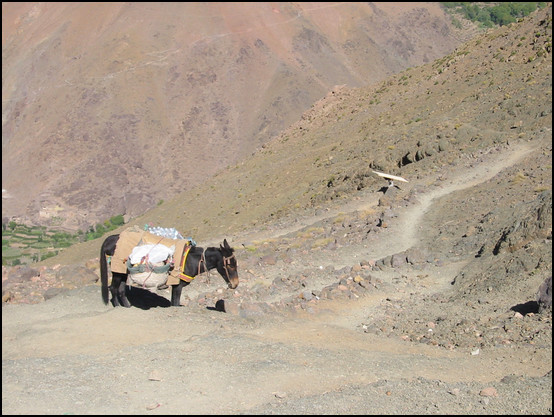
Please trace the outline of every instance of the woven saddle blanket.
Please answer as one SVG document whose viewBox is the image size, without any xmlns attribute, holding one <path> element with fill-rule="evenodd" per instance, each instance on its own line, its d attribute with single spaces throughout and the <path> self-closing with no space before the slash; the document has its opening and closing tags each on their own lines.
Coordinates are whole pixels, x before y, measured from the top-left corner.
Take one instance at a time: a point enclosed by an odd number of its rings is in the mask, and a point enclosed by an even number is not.
<svg viewBox="0 0 554 417">
<path fill-rule="evenodd" d="M 140 244 L 161 244 L 168 247 L 175 245 L 175 249 L 174 258 L 176 266 L 169 274 L 167 285 L 175 285 L 179 283 L 179 267 L 181 259 L 189 241 L 185 239 L 172 239 L 163 237 L 133 227 L 125 230 L 121 233 L 117 242 L 115 250 L 111 260 L 111 271 L 118 273 L 127 274 L 127 259 L 135 247 Z"/>
</svg>

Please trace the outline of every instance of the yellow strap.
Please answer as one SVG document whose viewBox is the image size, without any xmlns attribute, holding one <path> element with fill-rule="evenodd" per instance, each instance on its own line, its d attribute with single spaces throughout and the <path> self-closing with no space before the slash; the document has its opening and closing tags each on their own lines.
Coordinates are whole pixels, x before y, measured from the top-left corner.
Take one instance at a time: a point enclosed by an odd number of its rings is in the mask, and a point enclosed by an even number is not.
<svg viewBox="0 0 554 417">
<path fill-rule="evenodd" d="M 191 247 L 192 246 L 187 246 L 185 250 L 185 252 L 182 258 L 181 272 L 179 276 L 179 278 L 187 282 L 191 282 L 195 277 L 192 277 L 185 274 L 184 271 L 188 254 Z"/>
</svg>

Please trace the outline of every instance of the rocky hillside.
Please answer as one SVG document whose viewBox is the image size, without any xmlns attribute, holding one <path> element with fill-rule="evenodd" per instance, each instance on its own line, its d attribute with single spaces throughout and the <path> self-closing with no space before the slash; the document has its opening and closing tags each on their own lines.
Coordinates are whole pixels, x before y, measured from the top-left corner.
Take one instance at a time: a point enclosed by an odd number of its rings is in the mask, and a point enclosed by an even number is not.
<svg viewBox="0 0 554 417">
<path fill-rule="evenodd" d="M 33 267 L 3 268 L 3 390 L 2 412 L 9 414 L 124 414 L 128 413 L 195 414 L 420 414 L 507 415 L 552 415 L 552 4 L 547 8 L 510 26 L 492 30 L 464 44 L 443 59 L 404 71 L 370 87 L 335 89 L 261 150 L 174 201 L 166 202 L 133 222 L 174 226 L 203 245 L 220 244 L 225 236 L 235 249 L 240 279 L 237 289 L 227 288 L 218 273 L 200 275 L 183 291 L 180 308 L 169 307 L 170 289 L 128 288 L 132 308 L 117 308 L 102 303 L 97 273 L 100 239 L 73 247 Z M 409 181 L 392 188 L 371 172 L 374 168 L 403 176 Z"/>
<path fill-rule="evenodd" d="M 299 120 L 248 158 L 218 174 L 211 180 L 150 211 L 128 225 L 151 222 L 164 227 L 174 227 L 200 241 L 256 228 L 288 216 L 293 219 L 311 215 L 328 204 L 340 204 L 355 198 L 364 190 L 377 190 L 385 184 L 371 172 L 375 169 L 400 175 L 411 180 L 424 180 L 427 175 L 493 146 L 524 140 L 550 139 L 552 106 L 551 87 L 551 25 L 547 9 L 516 24 L 490 31 L 464 44 L 447 56 L 428 64 L 410 69 L 371 86 L 355 89 L 344 87 L 335 89 L 305 112 Z M 61 262 L 71 263 L 83 258 L 83 251 L 90 257 L 96 256 L 99 242 L 90 242 L 67 250 Z M 541 177 L 529 185 L 532 189 L 551 189 L 551 180 Z M 522 171 L 520 181 L 528 183 L 532 180 Z M 541 169 L 549 171 L 551 164 L 547 159 Z"/>
<path fill-rule="evenodd" d="M 450 18 L 437 3 L 160 3 L 6 3 L 2 3 L 2 182 L 3 194 L 2 215 L 29 224 L 60 226 L 69 229 L 86 228 L 120 213 L 133 217 L 203 182 L 221 169 L 243 159 L 285 129 L 318 100 L 338 85 L 356 87 L 372 84 L 404 69 L 430 62 L 449 53 L 462 42 L 465 31 L 453 29 Z"/>
</svg>

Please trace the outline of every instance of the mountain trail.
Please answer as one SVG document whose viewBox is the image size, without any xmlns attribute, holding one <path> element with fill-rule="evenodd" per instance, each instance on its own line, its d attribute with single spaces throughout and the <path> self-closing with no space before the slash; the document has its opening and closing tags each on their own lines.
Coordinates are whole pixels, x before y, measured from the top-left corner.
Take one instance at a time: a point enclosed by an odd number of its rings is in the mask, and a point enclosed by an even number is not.
<svg viewBox="0 0 554 417">
<path fill-rule="evenodd" d="M 474 353 L 465 349 L 448 350 L 428 344 L 411 343 L 399 338 L 362 332 L 362 322 L 387 313 L 383 307 L 439 291 L 448 291 L 448 283 L 464 263 L 447 263 L 413 285 L 398 280 L 398 272 L 381 272 L 383 286 L 358 299 L 322 300 L 316 312 L 299 311 L 294 314 L 272 314 L 247 317 L 223 313 L 213 308 L 115 308 L 102 304 L 98 286 L 89 286 L 66 292 L 37 305 L 4 305 L 2 312 L 2 414 L 307 414 L 414 413 L 469 414 L 525 412 L 548 409 L 540 399 L 549 391 L 551 408 L 551 378 L 545 377 L 552 351 L 531 346 L 499 349 Z M 288 265 L 287 273 L 293 274 L 310 264 L 351 266 L 363 258 L 378 259 L 407 249 L 418 244 L 418 236 L 426 232 L 419 225 L 428 209 L 441 197 L 485 182 L 531 153 L 534 148 L 524 143 L 486 154 L 452 167 L 447 179 L 425 185 L 425 190 L 412 205 L 398 209 L 396 219 L 372 244 L 341 248 L 331 255 L 324 251 L 314 254 L 315 258 Z M 341 213 L 368 209 L 378 203 L 375 193 L 317 215 L 272 230 L 260 230 L 232 238 L 236 242 L 274 238 L 295 232 Z M 495 386 L 496 396 L 482 397 L 480 391 Z M 519 381 L 522 376 L 537 390 L 531 392 Z M 214 285 L 222 285 L 223 281 L 214 279 Z"/>
</svg>

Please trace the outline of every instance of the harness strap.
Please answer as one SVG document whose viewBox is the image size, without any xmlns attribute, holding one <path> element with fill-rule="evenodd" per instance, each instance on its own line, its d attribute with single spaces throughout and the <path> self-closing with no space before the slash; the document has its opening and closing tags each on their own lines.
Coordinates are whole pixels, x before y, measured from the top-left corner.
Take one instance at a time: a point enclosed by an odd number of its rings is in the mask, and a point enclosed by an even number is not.
<svg viewBox="0 0 554 417">
<path fill-rule="evenodd" d="M 227 269 L 230 264 L 230 260 L 233 259 L 237 260 L 236 259 L 234 254 L 229 257 L 223 257 L 224 264 L 224 268 L 227 278 L 228 282 L 230 279 L 228 269 Z"/>
<path fill-rule="evenodd" d="M 186 264 L 186 260 L 191 247 L 190 245 L 187 245 L 181 259 L 179 279 L 189 283 L 194 280 L 195 276 L 190 276 L 185 274 L 184 272 Z M 202 263 L 204 263 L 207 274 L 209 281 L 210 273 L 206 264 L 205 257 L 205 251 L 203 251 L 200 260 L 198 264 L 198 268 L 197 275 L 201 274 L 201 269 Z M 234 254 L 229 257 L 223 257 L 224 265 L 224 269 L 228 280 L 230 279 L 228 269 L 227 269 L 230 264 L 230 259 L 236 259 Z"/>
<path fill-rule="evenodd" d="M 184 272 L 186 264 L 187 257 L 190 250 L 192 246 L 191 245 L 187 245 L 184 250 L 183 255 L 181 259 L 179 279 L 189 283 L 194 280 L 195 276 L 190 276 L 185 274 Z M 205 259 L 205 251 L 202 251 L 200 260 L 198 264 L 198 268 L 197 275 L 201 274 L 201 269 L 202 263 L 206 264 Z M 205 267 L 207 273 L 209 279 L 209 271 L 207 267 Z"/>
<path fill-rule="evenodd" d="M 180 271 L 179 278 L 184 281 L 189 283 L 196 277 L 187 275 L 184 273 L 186 262 L 187 257 L 191 247 L 190 245 L 187 245 L 181 259 Z"/>
</svg>

